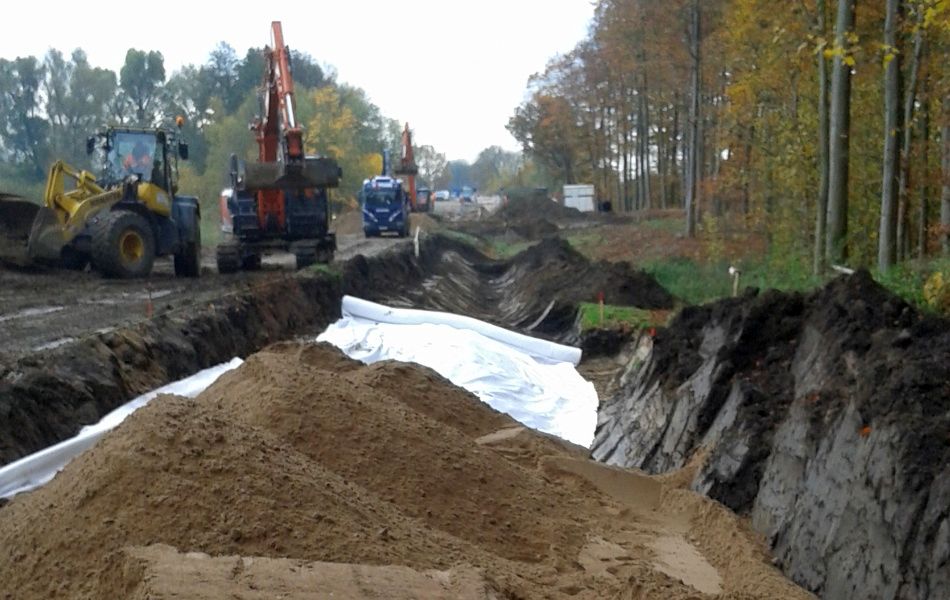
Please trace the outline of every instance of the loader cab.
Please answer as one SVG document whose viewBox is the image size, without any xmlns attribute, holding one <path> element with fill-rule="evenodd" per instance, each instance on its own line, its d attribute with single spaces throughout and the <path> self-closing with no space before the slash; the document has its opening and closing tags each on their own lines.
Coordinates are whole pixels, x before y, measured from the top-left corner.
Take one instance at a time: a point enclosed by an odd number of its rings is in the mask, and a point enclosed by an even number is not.
<svg viewBox="0 0 950 600">
<path fill-rule="evenodd" d="M 166 131 L 159 129 L 126 129 L 112 128 L 101 132 L 87 141 L 87 150 L 95 154 L 93 161 L 95 170 L 101 183 L 107 186 L 117 184 L 131 176 L 137 176 L 142 182 L 154 184 L 173 195 L 177 190 L 178 167 L 176 153 L 168 149 L 173 146 Z M 187 147 L 179 143 L 179 151 L 184 159 L 187 155 Z"/>
</svg>

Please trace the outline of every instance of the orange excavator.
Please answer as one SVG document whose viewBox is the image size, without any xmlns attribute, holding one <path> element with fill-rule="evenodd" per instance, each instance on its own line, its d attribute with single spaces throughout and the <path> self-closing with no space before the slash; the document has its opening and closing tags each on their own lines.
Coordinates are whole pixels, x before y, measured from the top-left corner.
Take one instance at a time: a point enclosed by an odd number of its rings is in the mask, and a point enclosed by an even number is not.
<svg viewBox="0 0 950 600">
<path fill-rule="evenodd" d="M 298 269 L 318 262 L 329 263 L 336 248 L 335 234 L 330 232 L 329 189 L 338 186 L 343 172 L 332 158 L 305 156 L 303 128 L 297 121 L 290 49 L 284 44 L 281 23 L 275 20 L 272 24 L 272 46 L 264 49 L 264 79 L 260 90 L 261 114 L 250 124 L 258 146 L 258 161 L 248 163 L 232 154 L 230 164 L 231 187 L 222 192 L 220 203 L 222 219 L 222 241 L 217 248 L 217 269 L 222 273 L 260 269 L 262 255 L 271 251 L 291 251 L 295 256 Z"/>
<path fill-rule="evenodd" d="M 402 152 L 400 161 L 397 167 L 393 172 L 397 175 L 403 175 L 407 177 L 408 183 L 408 191 L 410 202 L 410 208 L 412 212 L 429 212 L 431 205 L 431 194 L 427 188 L 420 194 L 416 187 L 415 177 L 418 173 L 418 168 L 415 162 L 411 134 L 408 123 L 406 123 L 404 130 L 402 134 L 401 148 Z"/>
</svg>

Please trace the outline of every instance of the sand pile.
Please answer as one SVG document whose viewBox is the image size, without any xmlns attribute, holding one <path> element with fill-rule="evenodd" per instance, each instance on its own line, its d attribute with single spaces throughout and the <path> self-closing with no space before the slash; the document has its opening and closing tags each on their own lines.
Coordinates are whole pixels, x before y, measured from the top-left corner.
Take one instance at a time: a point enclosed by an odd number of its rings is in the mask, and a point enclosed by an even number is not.
<svg viewBox="0 0 950 600">
<path fill-rule="evenodd" d="M 6 598 L 227 598 L 312 597 L 314 585 L 344 597 L 549 598 L 703 598 L 705 593 L 747 598 L 806 597 L 773 570 L 758 546 L 724 509 L 669 484 L 587 461 L 578 449 L 523 428 L 426 369 L 391 363 L 363 366 L 324 346 L 281 344 L 254 355 L 195 400 L 165 396 L 141 410 L 42 489 L 16 498 L 0 511 L 0 578 Z"/>
</svg>

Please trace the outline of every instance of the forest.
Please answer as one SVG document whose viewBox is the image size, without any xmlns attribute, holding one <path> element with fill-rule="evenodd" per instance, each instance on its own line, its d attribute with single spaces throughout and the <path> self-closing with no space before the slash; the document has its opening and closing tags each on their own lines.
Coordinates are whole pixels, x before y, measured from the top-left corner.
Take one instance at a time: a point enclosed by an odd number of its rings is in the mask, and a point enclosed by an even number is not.
<svg viewBox="0 0 950 600">
<path fill-rule="evenodd" d="M 780 2 L 769 0 L 599 0 L 588 36 L 570 52 L 552 59 L 545 70 L 530 79 L 525 102 L 517 108 L 508 126 L 530 157 L 556 182 L 594 182 L 600 196 L 622 211 L 671 208 L 685 209 L 684 235 L 749 227 L 767 237 L 769 255 L 786 268 L 822 274 L 831 265 L 876 268 L 880 273 L 911 259 L 947 253 L 950 225 L 950 1 L 943 0 L 807 0 Z"/>
</svg>

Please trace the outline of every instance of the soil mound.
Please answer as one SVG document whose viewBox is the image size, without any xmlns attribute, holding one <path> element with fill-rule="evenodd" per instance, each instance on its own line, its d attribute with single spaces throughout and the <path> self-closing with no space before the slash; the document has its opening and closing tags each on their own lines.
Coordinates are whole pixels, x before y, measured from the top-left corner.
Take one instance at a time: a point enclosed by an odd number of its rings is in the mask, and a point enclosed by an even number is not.
<svg viewBox="0 0 950 600">
<path fill-rule="evenodd" d="M 556 235 L 559 230 L 558 226 L 547 220 L 542 218 L 534 220 L 524 220 L 511 224 L 511 229 L 519 236 L 528 240 L 534 240 Z"/>
<path fill-rule="evenodd" d="M 663 590 L 665 598 L 698 598 L 705 591 L 746 598 L 805 598 L 770 566 L 754 542 L 715 504 L 641 475 L 594 464 L 549 438 L 524 429 L 428 371 L 394 363 L 364 367 L 325 347 L 284 344 L 260 352 L 194 400 L 163 396 L 136 413 L 90 451 L 75 460 L 46 487 L 15 498 L 0 510 L 0 574 L 6 594 L 19 599 L 153 597 L 262 598 L 290 594 L 306 583 L 328 577 L 347 597 L 598 598 L 642 597 L 642 589 Z M 662 512 L 666 504 L 676 505 L 676 512 Z"/>
<path fill-rule="evenodd" d="M 586 215 L 574 208 L 566 207 L 559 203 L 544 196 L 536 195 L 529 195 L 515 196 L 509 195 L 508 199 L 495 214 L 495 218 L 505 221 L 526 221 L 546 219 L 561 220 L 572 220 L 583 219 Z"/>
<path fill-rule="evenodd" d="M 771 291 L 684 310 L 667 329 L 658 333 L 650 357 L 640 365 L 631 365 L 615 397 L 603 400 L 592 454 L 600 460 L 657 473 L 679 468 L 701 447 L 709 450 L 708 459 L 692 480 L 691 487 L 751 516 L 754 527 L 766 535 L 785 572 L 800 584 L 827 597 L 934 598 L 950 597 L 950 523 L 946 511 L 950 498 L 950 322 L 920 313 L 860 272 L 807 295 Z"/>
</svg>

